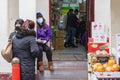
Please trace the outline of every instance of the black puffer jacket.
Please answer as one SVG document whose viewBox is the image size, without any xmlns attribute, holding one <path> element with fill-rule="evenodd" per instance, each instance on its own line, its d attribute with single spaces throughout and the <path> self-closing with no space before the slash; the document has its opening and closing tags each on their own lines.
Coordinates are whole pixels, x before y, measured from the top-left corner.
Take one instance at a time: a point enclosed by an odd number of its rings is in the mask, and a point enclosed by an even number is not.
<svg viewBox="0 0 120 80">
<path fill-rule="evenodd" d="M 21 80 L 35 80 L 35 56 L 36 58 L 39 52 L 39 49 L 35 39 L 35 31 L 31 30 L 32 31 L 28 30 L 19 29 L 19 30 L 16 34 L 16 36 L 13 40 L 13 57 L 18 57 L 20 59 L 21 71 Z"/>
</svg>

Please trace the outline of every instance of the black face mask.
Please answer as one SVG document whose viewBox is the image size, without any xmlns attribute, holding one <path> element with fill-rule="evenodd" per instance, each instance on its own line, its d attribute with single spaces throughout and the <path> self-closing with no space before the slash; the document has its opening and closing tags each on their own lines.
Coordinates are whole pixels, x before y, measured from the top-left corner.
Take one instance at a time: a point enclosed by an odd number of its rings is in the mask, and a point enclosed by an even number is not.
<svg viewBox="0 0 120 80">
<path fill-rule="evenodd" d="M 21 26 L 15 26 L 15 30 L 18 31 L 19 30 Z"/>
</svg>

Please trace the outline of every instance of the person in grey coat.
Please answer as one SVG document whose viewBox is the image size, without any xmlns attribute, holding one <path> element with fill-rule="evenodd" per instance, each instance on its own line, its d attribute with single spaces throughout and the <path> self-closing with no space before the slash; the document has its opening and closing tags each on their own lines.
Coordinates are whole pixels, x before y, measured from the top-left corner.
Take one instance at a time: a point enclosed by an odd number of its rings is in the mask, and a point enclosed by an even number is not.
<svg viewBox="0 0 120 80">
<path fill-rule="evenodd" d="M 13 57 L 18 57 L 20 60 L 21 78 L 21 80 L 35 80 L 35 59 L 38 55 L 39 53 L 39 49 L 37 43 L 35 39 L 36 38 L 36 34 L 34 30 L 35 23 L 31 20 L 27 20 L 23 23 L 22 27 L 18 27 L 16 35 L 14 39 L 13 40 Z"/>
</svg>

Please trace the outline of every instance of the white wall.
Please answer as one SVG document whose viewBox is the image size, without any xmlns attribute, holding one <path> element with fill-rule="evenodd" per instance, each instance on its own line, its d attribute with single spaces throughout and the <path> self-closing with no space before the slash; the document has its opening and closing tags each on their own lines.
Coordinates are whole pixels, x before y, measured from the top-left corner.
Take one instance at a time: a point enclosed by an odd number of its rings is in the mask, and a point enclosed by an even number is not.
<svg viewBox="0 0 120 80">
<path fill-rule="evenodd" d="M 36 0 L 19 0 L 19 17 L 25 20 L 28 19 L 35 21 L 36 21 Z"/>
<path fill-rule="evenodd" d="M 0 0 L 0 25 L 1 23 L 0 28 L 0 52 L 2 48 L 5 43 L 7 42 L 8 38 L 8 0 Z M 7 63 L 0 54 L 0 72 L 11 72 L 11 64 Z"/>
<path fill-rule="evenodd" d="M 111 26 L 111 22 L 110 19 L 111 21 L 111 16 L 110 11 L 111 13 L 110 9 L 111 11 L 110 6 L 110 0 L 95 0 L 95 21 L 103 21 L 106 25 L 106 26 L 110 27 Z"/>
<path fill-rule="evenodd" d="M 116 34 L 120 33 L 120 0 L 111 0 L 111 25 L 112 23 L 111 31 L 112 35 L 111 33 L 111 41 L 112 47 L 116 48 Z"/>
<path fill-rule="evenodd" d="M 110 9 L 111 7 L 110 7 L 111 6 L 110 3 L 111 3 L 111 0 L 95 0 L 95 21 L 102 21 L 105 24 L 106 30 L 107 31 L 107 36 L 109 36 L 110 40 L 111 41 L 111 11 L 110 11 L 111 9 Z M 111 44 L 110 44 L 110 47 L 111 47 Z M 111 43 L 111 42 L 110 42 Z"/>
<path fill-rule="evenodd" d="M 41 0 L 36 0 L 36 12 L 41 12 L 46 20 L 46 23 L 49 24 L 49 0 L 43 0 L 45 1 Z"/>
<path fill-rule="evenodd" d="M 0 24 L 1 22 L 0 31 L 0 52 L 2 48 L 7 41 L 8 39 L 8 37 L 11 31 L 12 32 L 14 29 L 14 23 L 17 18 L 21 18 L 25 20 L 28 19 L 32 19 L 30 20 L 36 21 L 36 13 L 37 12 L 39 11 L 42 13 L 45 18 L 47 22 L 48 25 L 49 23 L 49 0 L 43 0 L 45 1 L 39 0 L 37 2 L 37 6 L 36 5 L 36 0 L 0 0 Z M 11 69 L 11 64 L 6 62 L 0 54 L 0 72 L 11 72 L 12 68 Z M 36 10 L 37 7 L 37 10 L 37 11 Z"/>
<path fill-rule="evenodd" d="M 106 27 L 111 27 L 111 14 L 110 11 L 111 13 L 110 9 L 111 11 L 110 7 L 110 0 L 95 0 L 95 21 L 103 21 L 104 22 Z"/>
<path fill-rule="evenodd" d="M 19 0 L 8 0 L 8 8 L 9 6 L 8 11 L 8 33 L 9 33 L 14 30 L 14 24 L 17 18 L 18 20 L 19 16 Z"/>
</svg>

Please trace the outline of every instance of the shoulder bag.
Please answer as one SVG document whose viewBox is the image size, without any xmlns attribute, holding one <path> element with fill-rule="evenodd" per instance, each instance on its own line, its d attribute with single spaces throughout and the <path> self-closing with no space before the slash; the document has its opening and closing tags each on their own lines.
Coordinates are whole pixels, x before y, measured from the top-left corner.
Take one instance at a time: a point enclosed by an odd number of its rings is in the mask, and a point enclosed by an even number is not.
<svg viewBox="0 0 120 80">
<path fill-rule="evenodd" d="M 15 36 L 13 36 L 13 38 L 7 42 L 3 48 L 2 47 L 1 54 L 6 61 L 10 63 L 12 60 L 13 51 L 12 50 L 12 41 Z"/>
</svg>

